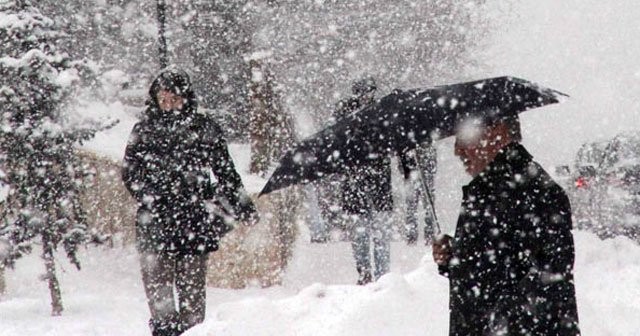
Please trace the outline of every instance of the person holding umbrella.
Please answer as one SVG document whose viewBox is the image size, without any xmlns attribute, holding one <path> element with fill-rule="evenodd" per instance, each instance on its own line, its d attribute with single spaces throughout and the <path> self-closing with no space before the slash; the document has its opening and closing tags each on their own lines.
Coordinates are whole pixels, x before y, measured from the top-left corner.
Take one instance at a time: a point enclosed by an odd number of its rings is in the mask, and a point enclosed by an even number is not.
<svg viewBox="0 0 640 336">
<path fill-rule="evenodd" d="M 281 159 L 278 167 L 262 190 L 261 195 L 298 183 L 307 183 L 344 171 L 344 167 L 365 167 L 371 158 L 380 157 L 375 153 L 387 153 L 413 149 L 422 142 L 456 136 L 456 151 L 473 179 L 463 190 L 464 195 L 462 207 L 454 237 L 445 236 L 433 244 L 433 256 L 440 269 L 450 280 L 451 335 L 521 334 L 528 335 L 579 335 L 573 275 L 574 247 L 571 232 L 571 210 L 566 194 L 532 158 L 520 143 L 521 137 L 517 113 L 561 102 L 567 95 L 520 78 L 502 76 L 473 81 L 405 91 L 395 90 L 372 105 L 355 113 L 347 121 L 330 126 L 298 144 Z"/>
<path fill-rule="evenodd" d="M 496 113 L 460 118 L 456 132 L 455 153 L 462 161 L 467 172 L 473 179 L 463 190 L 462 206 L 454 236 L 445 235 L 433 243 L 433 257 L 441 273 L 450 279 L 450 335 L 578 335 L 579 331 L 573 275 L 574 249 L 570 203 L 566 194 L 551 178 L 520 143 L 521 139 L 520 125 L 517 114 L 502 114 Z"/>
<path fill-rule="evenodd" d="M 153 336 L 175 336 L 203 321 L 205 314 L 205 289 L 206 264 L 209 253 L 217 250 L 220 238 L 231 229 L 230 222 L 235 220 L 250 226 L 259 220 L 255 207 L 245 192 L 240 177 L 236 171 L 220 127 L 210 117 L 197 112 L 196 98 L 188 75 L 184 71 L 171 68 L 162 72 L 151 84 L 146 110 L 142 118 L 133 128 L 125 152 L 122 175 L 125 186 L 138 203 L 136 227 L 136 246 L 140 256 L 142 278 L 151 314 L 150 326 Z"/>
</svg>

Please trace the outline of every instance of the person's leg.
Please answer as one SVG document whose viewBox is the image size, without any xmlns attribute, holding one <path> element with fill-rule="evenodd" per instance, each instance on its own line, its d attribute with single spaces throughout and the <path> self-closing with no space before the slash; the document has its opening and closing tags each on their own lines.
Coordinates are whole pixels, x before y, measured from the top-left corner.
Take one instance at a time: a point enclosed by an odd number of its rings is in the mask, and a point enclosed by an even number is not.
<svg viewBox="0 0 640 336">
<path fill-rule="evenodd" d="M 315 187 L 312 185 L 308 185 L 304 188 L 307 195 L 309 210 L 309 217 L 310 239 L 312 243 L 322 243 L 327 242 L 329 235 L 328 226 L 321 210 L 317 193 L 321 187 Z"/>
<path fill-rule="evenodd" d="M 328 239 L 332 239 L 332 232 L 339 232 L 339 236 L 337 239 L 341 241 L 349 241 L 350 232 L 348 228 L 349 224 L 341 205 L 342 191 L 342 187 L 341 178 L 337 177 L 330 177 L 320 183 L 317 196 L 318 196 L 318 203 L 322 216 L 325 221 L 325 231 L 326 229 Z"/>
<path fill-rule="evenodd" d="M 176 279 L 176 284 L 179 312 L 179 317 L 181 325 L 181 331 L 187 330 L 193 326 L 202 322 L 205 316 L 206 300 L 206 273 L 208 254 L 202 255 L 182 255 L 178 257 L 177 265 L 178 273 Z"/>
<path fill-rule="evenodd" d="M 417 221 L 418 213 L 418 206 L 420 195 L 420 187 L 417 182 L 412 180 L 407 183 L 408 188 L 405 201 L 406 205 L 404 238 L 408 244 L 415 244 L 418 239 L 418 219 Z"/>
<path fill-rule="evenodd" d="M 5 266 L 2 264 L 0 264 L 0 297 L 5 294 L 6 287 L 5 280 L 4 272 Z"/>
<path fill-rule="evenodd" d="M 356 266 L 359 276 L 357 284 L 362 285 L 371 282 L 372 278 L 371 273 L 370 246 L 370 216 L 363 214 L 361 215 L 350 215 L 349 219 L 351 227 L 351 242 L 354 258 L 355 258 Z"/>
<path fill-rule="evenodd" d="M 372 232 L 374 247 L 374 260 L 375 266 L 374 273 L 375 281 L 383 275 L 389 272 L 390 268 L 390 256 L 391 224 L 391 214 L 388 212 L 376 212 L 373 221 L 373 228 Z"/>
<path fill-rule="evenodd" d="M 150 253 L 140 253 L 140 260 L 142 279 L 151 316 L 149 324 L 153 335 L 175 335 L 171 331 L 173 328 L 173 323 L 177 314 L 174 298 L 173 287 L 175 276 L 175 260 L 171 255 Z"/>
</svg>

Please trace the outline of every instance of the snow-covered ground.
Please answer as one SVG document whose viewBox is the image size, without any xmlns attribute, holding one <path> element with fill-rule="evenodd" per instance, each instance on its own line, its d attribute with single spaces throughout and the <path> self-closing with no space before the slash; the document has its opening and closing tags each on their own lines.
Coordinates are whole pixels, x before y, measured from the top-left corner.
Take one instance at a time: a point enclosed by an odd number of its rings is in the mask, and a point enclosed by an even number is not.
<svg viewBox="0 0 640 336">
<path fill-rule="evenodd" d="M 252 288 L 242 290 L 208 289 L 206 322 L 185 333 L 192 336 L 231 335 L 446 335 L 448 319 L 448 287 L 446 279 L 438 275 L 428 248 L 420 246 L 409 247 L 399 242 L 392 245 L 392 272 L 373 284 L 364 287 L 354 286 L 356 276 L 348 243 L 309 244 L 305 238 L 300 239 L 282 286 L 268 289 Z M 60 254 L 59 259 L 63 269 L 60 277 L 66 310 L 61 317 L 51 317 L 46 282 L 36 280 L 43 271 L 42 264 L 36 254 L 20 261 L 16 271 L 7 272 L 8 293 L 0 302 L 0 335 L 57 335 L 61 336 L 112 335 L 147 335 L 148 312 L 139 274 L 137 255 L 133 249 L 92 248 L 82 252 L 83 271 L 76 271 Z M 576 232 L 576 289 L 583 335 L 640 335 L 640 246 L 624 238 L 602 241 L 587 232 Z"/>
</svg>

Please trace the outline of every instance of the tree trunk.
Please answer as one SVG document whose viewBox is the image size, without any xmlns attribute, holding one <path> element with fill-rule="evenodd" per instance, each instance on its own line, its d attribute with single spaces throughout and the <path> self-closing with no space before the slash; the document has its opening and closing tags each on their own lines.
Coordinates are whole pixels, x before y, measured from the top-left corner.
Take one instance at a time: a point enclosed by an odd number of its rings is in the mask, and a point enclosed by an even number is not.
<svg viewBox="0 0 640 336">
<path fill-rule="evenodd" d="M 264 119 L 265 114 L 267 113 L 266 108 L 260 98 L 255 96 L 251 98 L 250 125 L 250 143 L 251 147 L 250 162 L 250 173 L 265 176 L 269 168 L 270 163 L 269 150 L 270 143 L 269 142 L 266 133 L 270 131 L 267 126 L 268 126 Z"/>
<path fill-rule="evenodd" d="M 159 59 L 161 69 L 167 68 L 168 63 L 168 58 L 166 36 L 166 5 L 165 0 L 157 0 L 158 31 Z"/>
<path fill-rule="evenodd" d="M 285 109 L 281 106 L 279 94 L 276 89 L 275 79 L 270 70 L 268 64 L 264 64 L 258 60 L 251 60 L 249 64 L 251 69 L 251 80 L 249 84 L 249 98 L 250 120 L 249 129 L 251 144 L 250 173 L 265 176 L 271 164 L 279 159 L 294 142 L 293 119 Z"/>
<path fill-rule="evenodd" d="M 296 236 L 296 224 L 298 211 L 298 207 L 300 206 L 299 188 L 295 188 L 273 196 L 276 197 L 275 204 L 278 212 L 275 216 L 276 223 L 276 239 L 279 250 L 279 262 L 282 267 L 281 272 L 284 272 L 293 252 L 293 246 Z"/>
<path fill-rule="evenodd" d="M 3 264 L 0 264 L 0 297 L 5 294 L 6 289 L 5 276 L 5 268 Z"/>
<path fill-rule="evenodd" d="M 53 252 L 53 248 L 52 243 L 49 238 L 47 234 L 43 234 L 43 258 L 45 263 L 46 273 L 46 277 L 48 284 L 51 296 L 52 312 L 52 316 L 57 316 L 61 315 L 63 308 L 61 295 L 60 288 L 58 280 L 56 276 L 55 263 Z"/>
<path fill-rule="evenodd" d="M 271 163 L 270 150 L 271 142 L 270 144 L 269 132 L 278 131 L 271 129 L 269 111 L 268 104 L 268 100 L 274 98 L 267 96 L 266 84 L 262 74 L 261 64 L 256 59 L 249 62 L 251 70 L 251 80 L 249 83 L 249 106 L 250 114 L 249 131 L 251 148 L 250 161 L 250 173 L 265 176 Z"/>
</svg>

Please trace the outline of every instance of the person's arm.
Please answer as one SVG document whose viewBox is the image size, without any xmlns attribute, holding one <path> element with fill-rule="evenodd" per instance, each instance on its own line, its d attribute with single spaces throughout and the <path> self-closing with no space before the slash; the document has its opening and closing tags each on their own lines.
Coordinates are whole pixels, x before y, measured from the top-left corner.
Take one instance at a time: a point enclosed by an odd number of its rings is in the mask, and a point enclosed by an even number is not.
<svg viewBox="0 0 640 336">
<path fill-rule="evenodd" d="M 524 202 L 521 220 L 524 228 L 515 234 L 515 246 L 520 246 L 524 254 L 530 256 L 522 261 L 529 264 L 528 270 L 513 287 L 506 288 L 499 296 L 504 298 L 494 310 L 499 314 L 512 317 L 508 318 L 522 325 L 531 327 L 533 333 L 547 333 L 551 330 L 556 332 L 565 331 L 569 334 L 575 334 L 570 331 L 577 327 L 577 316 L 575 310 L 575 296 L 573 285 L 574 246 L 571 231 L 571 212 L 569 200 L 558 186 L 541 190 L 530 202 Z M 536 308 L 533 312 L 528 308 L 531 304 L 530 298 L 536 298 Z M 564 321 L 562 325 L 554 325 L 555 321 Z"/>
<path fill-rule="evenodd" d="M 339 102 L 333 113 L 333 117 L 336 123 L 348 117 L 353 113 L 359 109 L 361 105 L 357 99 L 352 97 Z"/>
<path fill-rule="evenodd" d="M 131 133 L 125 150 L 125 154 L 121 171 L 122 179 L 126 188 L 133 197 L 140 203 L 142 203 L 145 195 L 149 194 L 150 191 L 145 182 L 145 170 L 143 158 L 145 152 L 141 141 L 140 140 L 140 132 L 141 126 L 138 122 L 134 127 Z"/>
<path fill-rule="evenodd" d="M 412 172 L 419 173 L 417 170 L 418 167 L 415 155 L 415 150 L 411 150 L 413 151 L 408 151 L 398 152 L 398 154 L 400 169 L 403 173 L 405 180 L 411 179 Z"/>
<path fill-rule="evenodd" d="M 416 159 L 419 163 L 426 174 L 435 175 L 437 171 L 437 151 L 434 143 L 432 141 L 431 143 L 423 144 L 420 147 L 416 152 Z"/>
<path fill-rule="evenodd" d="M 558 186 L 549 188 L 542 188 L 538 196 L 532 196 L 533 200 L 523 202 L 523 207 L 521 221 L 523 226 L 515 233 L 516 246 L 520 246 L 522 251 L 526 252 L 529 256 L 527 261 L 538 278 L 539 286 L 545 287 L 554 283 L 563 281 L 572 275 L 574 260 L 574 245 L 571 231 L 572 227 L 571 210 L 569 200 Z"/>
<path fill-rule="evenodd" d="M 572 227 L 571 210 L 569 199 L 559 187 L 555 186 L 543 194 L 537 207 L 542 212 L 538 215 L 542 219 L 540 228 L 536 231 L 540 232 L 537 246 L 532 246 L 533 256 L 533 261 L 540 274 L 539 285 L 542 290 L 547 291 L 551 294 L 557 290 L 572 279 L 575 254 L 573 238 L 571 231 Z"/>
<path fill-rule="evenodd" d="M 211 121 L 207 127 L 205 136 L 211 157 L 209 159 L 212 171 L 217 180 L 216 188 L 220 191 L 217 194 L 223 197 L 228 204 L 223 204 L 226 208 L 230 208 L 232 216 L 239 221 L 246 222 L 257 218 L 257 211 L 252 201 L 246 193 L 240 177 L 236 170 L 232 159 L 229 153 L 226 141 L 219 126 Z"/>
<path fill-rule="evenodd" d="M 547 300 L 548 304 L 541 306 L 540 316 L 555 316 L 543 330 L 556 330 L 559 334 L 574 335 L 578 334 L 578 319 L 576 303 L 573 272 L 575 257 L 575 251 L 572 230 L 571 206 L 568 198 L 559 186 L 555 185 L 548 197 L 542 198 L 541 209 L 547 207 L 546 216 L 542 216 L 546 225 L 545 235 L 537 261 L 538 267 L 540 271 L 536 293 L 538 297 L 542 297 Z M 560 326 L 552 327 L 553 321 L 562 321 Z"/>
</svg>

